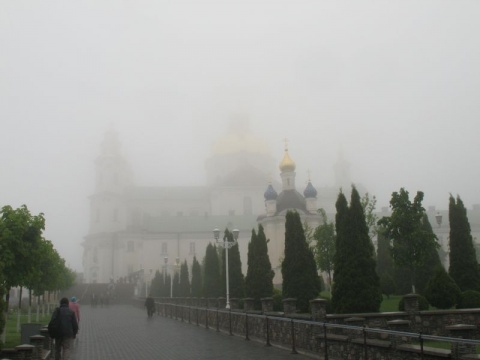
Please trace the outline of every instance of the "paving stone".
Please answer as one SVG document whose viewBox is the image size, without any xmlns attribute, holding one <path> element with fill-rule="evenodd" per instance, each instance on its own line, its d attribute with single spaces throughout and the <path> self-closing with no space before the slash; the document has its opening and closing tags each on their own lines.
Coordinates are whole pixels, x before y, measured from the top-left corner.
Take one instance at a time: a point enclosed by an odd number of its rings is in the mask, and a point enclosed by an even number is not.
<svg viewBox="0 0 480 360">
<path fill-rule="evenodd" d="M 246 359 L 252 360 L 279 359 L 293 359 L 300 360 L 311 358 L 300 354 L 292 355 L 289 350 L 272 347 L 267 347 L 257 341 L 246 341 L 243 337 L 233 336 L 210 329 L 155 315 L 149 319 L 144 309 L 126 305 L 111 305 L 107 307 L 99 307 L 93 308 L 85 304 L 81 309 L 80 331 L 75 342 L 75 347 L 72 360 L 178 360 L 223 359 L 233 360 Z"/>
</svg>

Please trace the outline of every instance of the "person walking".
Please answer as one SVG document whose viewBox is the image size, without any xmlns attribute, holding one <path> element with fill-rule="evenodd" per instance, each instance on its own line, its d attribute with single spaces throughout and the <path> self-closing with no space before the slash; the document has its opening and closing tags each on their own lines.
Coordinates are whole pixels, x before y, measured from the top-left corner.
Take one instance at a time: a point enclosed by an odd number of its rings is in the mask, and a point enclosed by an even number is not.
<svg viewBox="0 0 480 360">
<path fill-rule="evenodd" d="M 75 296 L 72 296 L 69 303 L 69 307 L 74 313 L 76 317 L 78 325 L 79 325 L 80 319 L 80 307 Z"/>
<path fill-rule="evenodd" d="M 60 301 L 60 307 L 56 309 L 52 315 L 52 321 L 58 320 L 59 326 L 58 333 L 54 339 L 55 341 L 55 360 L 70 360 L 72 345 L 78 331 L 78 322 L 75 314 L 69 307 L 69 302 L 68 298 L 62 298 Z"/>
<path fill-rule="evenodd" d="M 148 317 L 152 317 L 154 313 L 155 309 L 155 303 L 153 298 L 150 294 L 146 299 L 144 304 L 147 309 L 147 313 Z"/>
</svg>

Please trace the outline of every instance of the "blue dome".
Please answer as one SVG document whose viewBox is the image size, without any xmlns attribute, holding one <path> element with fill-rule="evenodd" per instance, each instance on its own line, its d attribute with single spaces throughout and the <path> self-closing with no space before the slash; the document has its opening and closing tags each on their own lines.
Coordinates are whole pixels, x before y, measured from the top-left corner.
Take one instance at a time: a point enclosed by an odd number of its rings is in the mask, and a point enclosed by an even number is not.
<svg viewBox="0 0 480 360">
<path fill-rule="evenodd" d="M 267 189 L 264 194 L 265 201 L 266 200 L 276 200 L 278 195 L 271 184 L 270 183 Z"/>
<path fill-rule="evenodd" d="M 305 198 L 316 198 L 317 195 L 317 191 L 313 186 L 310 181 L 309 181 L 307 186 L 304 191 L 304 194 Z"/>
</svg>

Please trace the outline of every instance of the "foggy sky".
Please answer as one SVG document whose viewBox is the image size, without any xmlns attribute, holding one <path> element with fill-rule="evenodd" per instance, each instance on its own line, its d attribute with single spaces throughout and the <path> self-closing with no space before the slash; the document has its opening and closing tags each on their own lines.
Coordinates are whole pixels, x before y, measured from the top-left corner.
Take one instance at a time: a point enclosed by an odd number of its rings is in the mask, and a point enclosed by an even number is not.
<svg viewBox="0 0 480 360">
<path fill-rule="evenodd" d="M 290 155 L 297 165 L 297 190 L 303 190 L 309 169 L 315 187 L 333 185 L 333 165 L 340 149 L 351 164 L 352 180 L 363 185 L 378 199 L 377 208 L 388 205 L 391 193 L 404 186 L 413 195 L 418 189 L 425 192 L 424 205 L 447 209 L 449 193 L 460 194 L 467 207 L 480 202 L 478 157 L 480 152 L 480 68 L 479 23 L 480 1 L 267 1 L 192 1 L 128 0 L 38 1 L 5 0 L 0 2 L 0 168 L 1 205 L 27 205 L 33 214 L 46 213 L 46 235 L 71 267 L 81 271 L 82 241 L 88 230 L 88 197 L 93 192 L 94 164 L 104 132 L 111 126 L 119 132 L 124 154 L 132 165 L 137 185 L 205 185 L 204 161 L 211 153 L 212 142 L 225 134 L 231 114 L 248 114 L 251 131 L 267 141 L 274 157 L 280 161 L 283 154 L 283 138 L 288 137 Z"/>
</svg>

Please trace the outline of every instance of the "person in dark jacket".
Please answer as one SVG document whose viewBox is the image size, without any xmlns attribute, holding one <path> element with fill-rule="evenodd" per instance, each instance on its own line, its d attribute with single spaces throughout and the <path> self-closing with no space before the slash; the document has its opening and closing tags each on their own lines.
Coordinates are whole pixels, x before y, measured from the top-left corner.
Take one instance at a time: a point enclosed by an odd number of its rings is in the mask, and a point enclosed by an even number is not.
<svg viewBox="0 0 480 360">
<path fill-rule="evenodd" d="M 60 307 L 53 313 L 52 318 L 59 315 L 61 322 L 61 336 L 56 338 L 55 339 L 55 360 L 69 360 L 73 343 L 78 331 L 78 325 L 77 320 L 75 314 L 69 307 L 69 300 L 66 298 L 62 298 L 60 301 Z"/>
<path fill-rule="evenodd" d="M 147 309 L 147 313 L 148 317 L 151 317 L 153 314 L 155 310 L 155 304 L 154 300 L 150 294 L 146 299 L 144 304 Z"/>
</svg>

